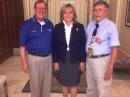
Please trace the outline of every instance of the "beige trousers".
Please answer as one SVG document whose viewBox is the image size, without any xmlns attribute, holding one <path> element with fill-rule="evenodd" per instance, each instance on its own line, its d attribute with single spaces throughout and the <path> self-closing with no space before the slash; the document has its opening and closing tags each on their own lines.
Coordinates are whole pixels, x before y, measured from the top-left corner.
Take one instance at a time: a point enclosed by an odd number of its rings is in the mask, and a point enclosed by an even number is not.
<svg viewBox="0 0 130 97">
<path fill-rule="evenodd" d="M 50 90 L 51 80 L 52 64 L 52 60 L 51 55 L 50 55 L 46 57 L 42 57 L 34 56 L 29 54 L 28 56 L 29 72 L 30 85 L 31 93 L 31 97 L 50 97 Z"/>
<path fill-rule="evenodd" d="M 109 64 L 110 60 L 110 55 L 105 57 L 99 58 L 87 58 L 86 65 L 87 63 L 86 69 L 87 85 L 88 85 L 86 93 L 87 93 L 87 97 L 110 97 L 110 91 L 112 79 L 105 81 L 104 79 L 104 75 L 107 68 Z"/>
</svg>

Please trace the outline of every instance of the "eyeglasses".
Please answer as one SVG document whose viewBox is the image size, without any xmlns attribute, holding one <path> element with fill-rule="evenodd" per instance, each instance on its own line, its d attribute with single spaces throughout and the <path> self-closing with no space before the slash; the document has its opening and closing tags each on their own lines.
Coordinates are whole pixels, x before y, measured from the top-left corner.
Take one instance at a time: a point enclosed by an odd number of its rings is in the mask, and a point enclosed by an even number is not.
<svg viewBox="0 0 130 97">
<path fill-rule="evenodd" d="M 46 10 L 46 8 L 34 8 L 39 11 L 40 10 Z"/>
<path fill-rule="evenodd" d="M 100 12 L 102 13 L 107 10 L 105 9 L 95 9 L 92 11 L 96 12 Z"/>
</svg>

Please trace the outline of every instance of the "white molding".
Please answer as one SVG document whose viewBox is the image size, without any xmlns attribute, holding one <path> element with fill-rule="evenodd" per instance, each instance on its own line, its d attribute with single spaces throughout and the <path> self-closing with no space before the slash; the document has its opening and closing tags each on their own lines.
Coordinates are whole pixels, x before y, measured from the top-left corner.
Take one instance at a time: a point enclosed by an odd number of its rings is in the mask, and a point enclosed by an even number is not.
<svg viewBox="0 0 130 97">
<path fill-rule="evenodd" d="M 121 21 L 122 9 L 123 4 L 123 0 L 117 0 L 118 5 L 117 3 L 117 9 L 116 20 L 116 24 L 118 28 L 119 32 L 120 31 Z"/>
</svg>

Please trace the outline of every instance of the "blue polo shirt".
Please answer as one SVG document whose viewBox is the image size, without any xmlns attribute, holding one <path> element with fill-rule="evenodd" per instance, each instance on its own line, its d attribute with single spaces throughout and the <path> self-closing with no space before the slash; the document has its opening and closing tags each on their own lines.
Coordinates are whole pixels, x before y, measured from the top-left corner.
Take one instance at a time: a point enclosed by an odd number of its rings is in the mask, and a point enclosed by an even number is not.
<svg viewBox="0 0 130 97">
<path fill-rule="evenodd" d="M 24 21 L 21 27 L 20 32 L 20 47 L 25 47 L 27 51 L 27 52 L 32 53 L 38 55 L 44 55 L 42 56 L 50 54 L 52 50 L 51 46 L 52 36 L 52 32 L 54 28 L 52 22 L 51 23 L 48 19 L 44 19 L 44 25 L 42 25 L 36 20 L 35 15 L 34 17 L 28 20 Z"/>
</svg>

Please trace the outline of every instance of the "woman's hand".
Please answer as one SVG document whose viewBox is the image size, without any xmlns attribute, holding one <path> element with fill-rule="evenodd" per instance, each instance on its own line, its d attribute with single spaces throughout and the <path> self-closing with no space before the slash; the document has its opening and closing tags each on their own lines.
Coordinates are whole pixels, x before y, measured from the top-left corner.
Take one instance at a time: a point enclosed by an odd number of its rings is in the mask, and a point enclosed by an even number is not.
<svg viewBox="0 0 130 97">
<path fill-rule="evenodd" d="M 85 64 L 86 63 L 82 62 L 81 61 L 80 66 L 79 68 L 82 73 L 85 69 Z"/>
<path fill-rule="evenodd" d="M 53 64 L 54 68 L 55 71 L 59 71 L 60 68 L 59 63 L 58 64 L 57 62 Z"/>
</svg>

